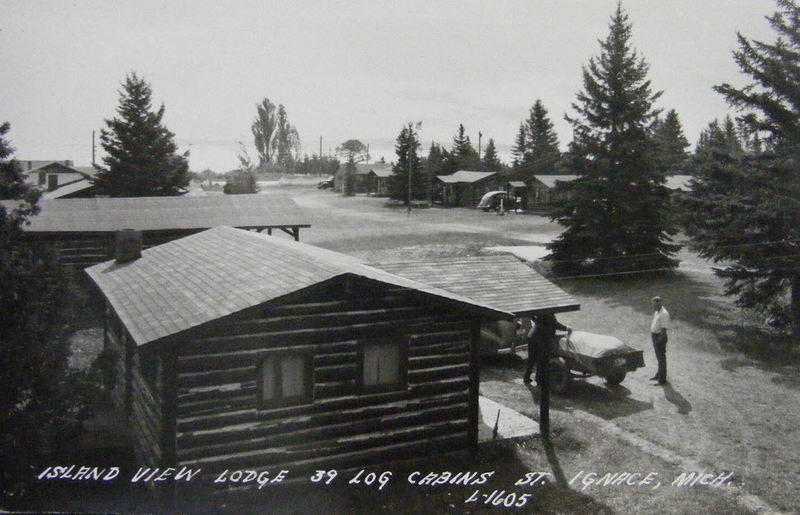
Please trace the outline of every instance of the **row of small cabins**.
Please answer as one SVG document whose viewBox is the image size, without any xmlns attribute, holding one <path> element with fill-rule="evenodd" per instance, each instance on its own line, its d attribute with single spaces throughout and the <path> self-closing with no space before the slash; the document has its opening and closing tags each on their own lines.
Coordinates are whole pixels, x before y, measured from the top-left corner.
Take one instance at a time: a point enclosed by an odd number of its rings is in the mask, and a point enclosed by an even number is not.
<svg viewBox="0 0 800 515">
<path fill-rule="evenodd" d="M 560 194 L 555 189 L 558 183 L 576 180 L 577 175 L 557 175 L 535 174 L 523 180 L 511 180 L 505 175 L 499 172 L 489 172 L 460 170 L 451 175 L 436 177 L 433 197 L 444 205 L 463 207 L 475 207 L 483 195 L 491 191 L 506 191 L 509 196 L 518 200 L 519 208 L 523 210 L 533 210 L 550 207 L 560 199 Z M 377 163 L 375 164 L 357 164 L 353 179 L 353 192 L 377 196 L 389 196 L 388 182 L 393 173 L 391 164 Z M 675 175 L 667 177 L 667 187 L 672 190 L 688 191 L 689 175 Z M 341 168 L 335 177 L 334 190 L 341 192 L 345 172 Z"/>
<path fill-rule="evenodd" d="M 241 195 L 203 198 L 87 199 L 44 201 L 27 234 L 64 252 L 66 242 L 103 241 L 95 250 L 82 256 L 63 255 L 65 265 L 76 267 L 95 262 L 85 270 L 105 302 L 104 346 L 114 362 L 113 401 L 126 418 L 136 459 L 144 466 L 193 466 L 209 471 L 246 467 L 258 470 L 280 468 L 299 473 L 328 467 L 347 468 L 468 448 L 477 444 L 479 424 L 479 339 L 481 323 L 546 312 L 578 310 L 575 300 L 514 257 L 508 255 L 369 265 L 353 257 L 298 242 L 305 216 L 291 200 L 274 195 Z"/>
</svg>

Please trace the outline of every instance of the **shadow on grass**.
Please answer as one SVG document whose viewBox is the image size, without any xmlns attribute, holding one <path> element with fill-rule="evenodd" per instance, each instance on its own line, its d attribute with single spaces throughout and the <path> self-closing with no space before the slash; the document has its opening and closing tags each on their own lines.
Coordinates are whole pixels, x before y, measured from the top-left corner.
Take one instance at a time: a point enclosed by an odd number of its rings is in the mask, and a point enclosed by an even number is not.
<svg viewBox="0 0 800 515">
<path fill-rule="evenodd" d="M 631 393 L 628 389 L 620 385 L 607 388 L 599 386 L 580 380 L 571 381 L 568 391 L 561 394 L 551 393 L 550 401 L 551 409 L 568 412 L 575 410 L 584 411 L 607 420 L 628 416 L 647 410 L 653 409 L 653 403 L 640 401 L 629 397 Z M 540 398 L 539 388 L 533 384 L 527 385 L 533 400 L 538 406 Z"/>
<path fill-rule="evenodd" d="M 663 387 L 666 400 L 676 406 L 679 414 L 684 415 L 688 414 L 692 409 L 691 404 L 677 391 L 673 387 L 671 383 L 666 383 Z"/>
</svg>

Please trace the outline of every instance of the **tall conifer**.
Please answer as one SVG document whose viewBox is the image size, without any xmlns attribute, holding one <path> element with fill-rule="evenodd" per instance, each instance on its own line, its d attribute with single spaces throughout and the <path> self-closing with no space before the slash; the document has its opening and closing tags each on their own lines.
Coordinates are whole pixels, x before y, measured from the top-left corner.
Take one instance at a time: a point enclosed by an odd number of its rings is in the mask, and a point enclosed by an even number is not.
<svg viewBox="0 0 800 515">
<path fill-rule="evenodd" d="M 683 173 L 689 156 L 687 150 L 689 143 L 684 134 L 677 112 L 673 108 L 665 116 L 663 120 L 658 119 L 653 128 L 654 162 L 653 167 L 664 175 L 670 175 Z"/>
<path fill-rule="evenodd" d="M 658 113 L 653 104 L 661 93 L 653 93 L 647 79 L 648 65 L 631 47 L 631 23 L 619 4 L 611 19 L 609 35 L 602 43 L 599 57 L 591 59 L 583 71 L 584 87 L 573 106 L 576 116 L 566 118 L 573 124 L 577 148 L 586 156 L 585 168 L 577 180 L 561 184 L 569 196 L 552 216 L 566 227 L 563 233 L 548 246 L 554 271 L 560 275 L 574 273 L 611 273 L 671 268 L 677 266 L 677 261 L 670 256 L 679 248 L 670 243 L 670 236 L 676 232 L 669 226 L 668 209 L 669 193 L 664 184 L 664 177 L 652 168 L 649 130 Z"/>
<path fill-rule="evenodd" d="M 403 201 L 405 205 L 409 205 L 409 182 L 411 195 L 410 200 L 422 200 L 427 199 L 429 188 L 429 176 L 427 170 L 423 169 L 418 152 L 420 145 L 417 132 L 417 127 L 410 121 L 401 131 L 397 138 L 395 147 L 397 160 L 393 167 L 393 173 L 389 180 L 389 190 L 390 198 Z M 412 175 L 409 180 L 409 169 Z"/>
<path fill-rule="evenodd" d="M 154 196 L 177 195 L 185 193 L 190 181 L 187 158 L 188 153 L 177 155 L 177 146 L 174 141 L 174 134 L 163 125 L 164 105 L 156 110 L 152 110 L 151 97 L 153 93 L 149 84 L 132 71 L 126 78 L 122 85 L 119 105 L 117 109 L 118 117 L 106 121 L 107 129 L 101 130 L 101 144 L 107 155 L 102 159 L 106 167 L 100 167 L 94 181 L 99 192 L 112 196 Z"/>
<path fill-rule="evenodd" d="M 554 130 L 554 126 L 548 115 L 547 111 L 540 99 L 537 99 L 530 110 L 529 117 L 525 124 L 526 133 L 524 162 L 530 174 L 555 174 L 555 166 L 560 157 L 558 137 Z"/>
<path fill-rule="evenodd" d="M 726 84 L 714 87 L 732 106 L 744 112 L 741 121 L 747 133 L 749 154 L 730 162 L 711 162 L 698 170 L 689 202 L 690 210 L 704 215 L 693 219 L 688 231 L 701 255 L 726 265 L 717 273 L 724 278 L 726 293 L 735 296 L 738 305 L 762 311 L 772 325 L 780 327 L 790 326 L 795 334 L 800 334 L 800 193 L 800 62 L 800 8 L 794 0 L 777 0 L 778 11 L 768 20 L 778 36 L 775 42 L 754 41 L 738 34 L 739 48 L 732 54 L 742 73 L 750 77 L 751 84 L 741 88 Z"/>
</svg>

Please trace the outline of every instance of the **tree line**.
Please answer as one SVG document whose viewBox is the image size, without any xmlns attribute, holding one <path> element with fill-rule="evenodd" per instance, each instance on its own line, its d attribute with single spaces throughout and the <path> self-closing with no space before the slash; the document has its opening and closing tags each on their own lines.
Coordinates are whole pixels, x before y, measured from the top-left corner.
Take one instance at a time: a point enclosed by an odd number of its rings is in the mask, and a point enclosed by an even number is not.
<svg viewBox="0 0 800 515">
<path fill-rule="evenodd" d="M 600 53 L 583 67 L 583 86 L 565 117 L 572 127 L 574 137 L 563 154 L 544 103 L 537 99 L 519 128 L 512 151 L 513 160 L 508 178 L 526 178 L 533 174 L 568 173 L 578 178 L 558 184 L 563 199 L 551 216 L 566 228 L 549 246 L 547 258 L 556 277 L 584 275 L 618 278 L 633 273 L 670 271 L 678 266 L 676 235 L 682 229 L 700 255 L 721 265 L 714 271 L 725 280 L 726 293 L 735 297 L 738 305 L 761 312 L 772 326 L 800 332 L 800 81 L 800 9 L 794 0 L 776 0 L 778 11 L 768 19 L 778 37 L 775 42 L 754 41 L 740 34 L 733 59 L 751 83 L 741 88 L 725 83 L 714 87 L 740 115 L 735 119 L 713 120 L 702 132 L 692 155 L 675 109 L 664 112 L 656 104 L 663 92 L 654 90 L 648 77 L 649 63 L 631 46 L 632 24 L 620 3 L 611 18 L 607 37 L 600 42 Z M 428 198 L 432 178 L 461 169 L 503 171 L 490 139 L 485 156 L 475 151 L 461 124 L 448 151 L 434 142 L 425 158 L 418 157 L 419 135 L 413 124 L 407 124 L 397 137 L 397 160 L 390 186 L 391 197 L 405 202 Z M 682 173 L 692 175 L 691 192 L 683 203 L 675 203 L 666 185 L 667 176 Z M 676 208 L 690 213 L 679 227 Z"/>
</svg>

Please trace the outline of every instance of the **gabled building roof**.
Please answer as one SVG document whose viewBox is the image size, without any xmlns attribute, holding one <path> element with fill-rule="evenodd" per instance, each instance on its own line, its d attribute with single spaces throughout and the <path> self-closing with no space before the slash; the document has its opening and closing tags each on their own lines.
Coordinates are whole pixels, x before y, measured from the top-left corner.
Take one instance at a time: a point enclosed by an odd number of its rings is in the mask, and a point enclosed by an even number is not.
<svg viewBox="0 0 800 515">
<path fill-rule="evenodd" d="M 557 182 L 567 182 L 572 181 L 578 178 L 578 175 L 551 175 L 537 174 L 532 177 L 549 188 L 554 188 Z"/>
<path fill-rule="evenodd" d="M 59 164 L 63 166 L 73 168 L 73 161 L 69 160 L 24 160 L 17 159 L 15 160 L 21 168 L 23 172 L 28 172 L 32 170 L 45 167 L 48 165 L 55 163 Z"/>
<path fill-rule="evenodd" d="M 539 274 L 514 256 L 506 255 L 452 258 L 427 261 L 415 261 L 379 264 L 375 266 L 398 275 L 429 284 L 515 314 L 519 317 L 535 313 L 572 311 L 579 309 L 579 304 L 575 299 Z"/>
<path fill-rule="evenodd" d="M 497 318 L 510 318 L 512 314 L 458 294 L 363 264 L 360 260 L 346 255 L 286 239 L 220 226 L 145 250 L 138 259 L 122 264 L 110 261 L 85 269 L 115 310 L 137 345 L 144 345 L 261 304 L 278 301 L 283 297 L 335 278 L 349 275 L 422 292 Z"/>
<path fill-rule="evenodd" d="M 387 168 L 389 171 L 389 175 L 391 175 L 391 171 L 392 165 L 389 163 L 355 163 L 356 170 L 355 171 L 355 175 L 368 175 L 371 171 L 383 173 Z M 346 164 L 340 165 L 340 170 L 346 170 Z"/>
<path fill-rule="evenodd" d="M 306 216 L 291 198 L 279 195 L 255 195 L 219 195 L 203 197 L 147 197 L 125 198 L 57 199 L 46 199 L 39 202 L 41 210 L 37 216 L 30 218 L 31 223 L 23 229 L 28 233 L 109 232 L 129 228 L 145 231 L 193 229 L 205 229 L 219 225 L 249 228 L 288 226 L 307 227 Z"/>
<path fill-rule="evenodd" d="M 369 172 L 380 178 L 387 178 L 393 175 L 393 169 L 391 164 L 386 163 L 382 163 L 374 166 Z"/>
<path fill-rule="evenodd" d="M 93 187 L 94 185 L 89 179 L 81 179 L 76 181 L 65 184 L 51 191 L 45 192 L 42 197 L 42 199 L 58 199 Z"/>
<path fill-rule="evenodd" d="M 517 188 L 524 188 L 526 185 L 524 181 L 509 181 L 508 184 L 510 187 Z"/>
<path fill-rule="evenodd" d="M 464 183 L 473 183 L 495 175 L 498 172 L 487 172 L 473 171 L 459 170 L 453 174 L 442 176 L 437 176 L 437 179 L 447 184 Z"/>
</svg>

